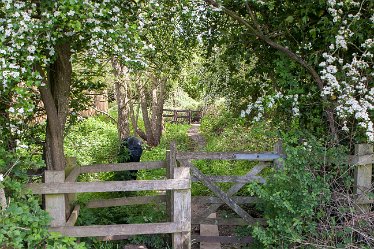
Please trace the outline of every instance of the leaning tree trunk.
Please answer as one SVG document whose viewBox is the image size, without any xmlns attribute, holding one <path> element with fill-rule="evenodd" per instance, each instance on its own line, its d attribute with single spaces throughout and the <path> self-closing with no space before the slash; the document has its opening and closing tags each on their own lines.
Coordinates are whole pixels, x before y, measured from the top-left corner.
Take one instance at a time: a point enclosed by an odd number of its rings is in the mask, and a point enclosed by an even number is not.
<svg viewBox="0 0 374 249">
<path fill-rule="evenodd" d="M 159 145 L 162 133 L 162 118 L 164 102 L 165 88 L 165 83 L 166 79 L 164 78 L 160 80 L 161 79 L 154 78 L 154 88 L 152 92 L 153 103 L 152 104 L 152 128 L 155 142 Z"/>
<path fill-rule="evenodd" d="M 153 132 L 151 122 L 149 118 L 148 106 L 147 101 L 145 88 L 144 84 L 140 89 L 140 97 L 141 107 L 144 125 L 145 127 L 146 140 L 148 145 L 152 146 L 156 146 L 157 144 L 155 141 Z"/>
<path fill-rule="evenodd" d="M 112 64 L 116 78 L 115 83 L 115 89 L 116 97 L 118 108 L 118 131 L 119 137 L 121 141 L 129 137 L 130 136 L 129 117 L 130 112 L 128 91 L 130 79 L 128 69 L 120 64 L 116 59 L 112 59 Z"/>
<path fill-rule="evenodd" d="M 45 86 L 39 88 L 44 106 L 46 110 L 47 114 L 46 144 L 45 151 L 47 169 L 52 170 L 64 170 L 65 166 L 65 160 L 63 144 L 64 140 L 64 130 L 67 117 L 69 110 L 69 98 L 71 83 L 72 72 L 70 45 L 66 43 L 57 46 L 56 49 L 57 57 L 55 62 L 50 65 L 48 72 L 48 80 L 46 80 L 45 74 L 40 65 L 36 65 L 36 68 L 42 76 Z"/>
</svg>

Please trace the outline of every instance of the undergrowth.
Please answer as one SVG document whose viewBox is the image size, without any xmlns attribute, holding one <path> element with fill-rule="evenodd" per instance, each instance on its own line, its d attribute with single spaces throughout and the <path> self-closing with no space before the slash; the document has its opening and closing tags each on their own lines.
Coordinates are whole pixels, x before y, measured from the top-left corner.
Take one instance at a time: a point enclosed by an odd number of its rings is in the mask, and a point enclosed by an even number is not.
<svg viewBox="0 0 374 249">
<path fill-rule="evenodd" d="M 99 117 L 91 117 L 71 127 L 70 132 L 66 140 L 66 151 L 68 155 L 76 157 L 78 164 L 84 165 L 97 164 L 113 163 L 117 162 L 118 146 L 119 148 L 117 130 L 115 125 Z M 84 193 L 78 195 L 78 202 L 81 206 L 80 212 L 77 225 L 95 225 L 118 224 L 151 223 L 166 222 L 166 214 L 165 205 L 155 204 L 139 205 L 91 209 L 84 207 L 90 200 L 99 199 L 108 199 L 126 196 L 147 195 L 156 194 L 150 191 L 141 191 L 143 192 L 120 193 Z M 156 161 L 165 160 L 166 152 L 169 148 L 171 140 L 177 142 L 178 150 L 182 151 L 190 148 L 189 140 L 187 136 L 188 125 L 166 123 L 161 141 L 158 147 L 150 148 L 144 144 L 141 161 Z M 129 243 L 144 244 L 149 248 L 168 248 L 170 243 L 167 235 L 141 235 L 130 237 L 127 241 L 109 242 L 104 242 L 90 238 L 80 239 L 87 244 L 89 248 L 103 248 L 107 249 L 122 248 L 124 244 Z M 140 180 L 151 179 L 165 179 L 166 173 L 165 169 L 157 169 L 153 170 L 139 170 L 136 178 Z M 79 181 L 104 181 L 111 180 L 113 173 L 85 174 L 79 177 Z"/>
</svg>

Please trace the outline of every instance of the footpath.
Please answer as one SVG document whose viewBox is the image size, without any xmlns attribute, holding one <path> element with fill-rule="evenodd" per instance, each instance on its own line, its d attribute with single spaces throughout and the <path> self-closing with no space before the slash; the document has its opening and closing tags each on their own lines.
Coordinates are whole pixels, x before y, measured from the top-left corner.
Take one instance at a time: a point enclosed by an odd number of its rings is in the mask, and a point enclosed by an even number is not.
<svg viewBox="0 0 374 249">
<path fill-rule="evenodd" d="M 199 132 L 200 124 L 192 124 L 192 127 L 188 130 L 188 135 L 193 142 L 194 144 L 194 151 L 202 151 L 205 146 L 205 141 L 204 139 Z M 218 226 L 216 225 L 200 224 L 200 235 L 203 236 L 219 236 Z M 221 249 L 221 247 L 220 243 L 215 243 L 201 242 L 199 248 L 197 245 L 193 245 L 192 248 L 209 249 Z M 192 207 L 193 213 L 197 213 L 200 208 L 193 205 Z M 216 213 L 211 213 L 213 214 L 210 214 L 209 218 L 214 218 L 216 217 Z"/>
</svg>

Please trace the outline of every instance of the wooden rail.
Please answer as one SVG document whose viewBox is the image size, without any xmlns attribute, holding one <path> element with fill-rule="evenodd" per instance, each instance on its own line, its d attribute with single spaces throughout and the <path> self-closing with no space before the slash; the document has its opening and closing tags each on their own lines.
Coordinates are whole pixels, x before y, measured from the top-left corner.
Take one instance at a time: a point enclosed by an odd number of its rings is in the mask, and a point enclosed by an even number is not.
<svg viewBox="0 0 374 249">
<path fill-rule="evenodd" d="M 174 248 L 186 249 L 190 248 L 191 238 L 185 235 L 190 234 L 191 226 L 191 183 L 189 169 L 181 167 L 170 169 L 170 179 L 158 180 L 128 181 L 94 182 L 76 182 L 80 174 L 115 171 L 164 168 L 167 165 L 172 166 L 177 164 L 171 164 L 164 161 L 157 162 L 133 163 L 126 163 L 102 165 L 91 165 L 80 167 L 69 167 L 66 179 L 64 171 L 45 171 L 46 183 L 34 183 L 26 186 L 36 194 L 45 194 L 46 208 L 52 218 L 50 231 L 59 232 L 65 236 L 76 237 L 97 237 L 102 240 L 121 239 L 126 238 L 130 235 L 168 233 L 173 234 Z M 78 218 L 79 214 L 80 206 L 76 205 L 71 212 L 64 212 L 70 207 L 71 203 L 65 205 L 68 195 L 79 193 L 95 192 L 138 191 L 143 191 L 145 190 L 168 190 L 173 194 L 173 199 L 170 203 L 173 217 L 170 222 L 159 223 L 139 224 L 100 225 L 84 226 L 74 226 Z M 107 200 L 94 200 L 88 203 L 89 208 L 109 207 L 114 206 L 166 202 L 166 195 L 162 196 L 146 196 L 119 198 Z M 169 157 L 167 161 L 172 161 Z"/>
<path fill-rule="evenodd" d="M 50 230 L 72 237 L 97 237 L 103 240 L 126 238 L 131 235 L 165 233 L 172 234 L 172 248 L 191 249 L 191 238 L 201 242 L 248 243 L 252 241 L 251 237 L 241 238 L 233 236 L 215 236 L 209 237 L 191 235 L 191 224 L 241 225 L 266 224 L 264 219 L 251 217 L 240 205 L 245 204 L 252 204 L 258 201 L 257 197 L 251 197 L 235 196 L 235 194 L 249 182 L 256 181 L 265 184 L 266 180 L 259 174 L 267 167 L 283 168 L 285 156 L 280 142 L 275 145 L 274 152 L 251 153 L 239 152 L 177 152 L 175 143 L 172 143 L 165 161 L 137 163 L 104 164 L 70 167 L 66 170 L 67 178 L 64 171 L 45 171 L 45 183 L 36 183 L 26 186 L 36 194 L 45 194 L 46 209 L 52 218 Z M 166 191 L 166 195 L 128 197 L 100 200 L 93 200 L 86 204 L 88 208 L 97 208 L 154 203 L 166 203 L 169 217 L 167 221 L 162 223 L 74 226 L 78 218 L 80 205 L 73 205 L 75 193 L 94 192 L 143 191 L 145 190 Z M 355 155 L 348 157 L 349 164 L 355 165 L 355 183 L 354 192 L 359 212 L 369 211 L 374 201 L 369 194 L 372 189 L 372 165 L 374 161 L 373 145 L 362 144 L 356 146 Z M 76 182 L 80 174 L 117 171 L 147 169 L 167 168 L 167 179 L 161 180 L 95 182 Z M 205 175 L 193 164 L 192 160 L 242 160 L 259 162 L 248 173 L 242 176 L 217 176 Z M 191 197 L 191 181 L 199 181 L 209 188 L 216 196 L 197 196 Z M 215 218 L 207 218 L 210 214 L 215 212 L 223 203 L 229 206 L 240 217 L 234 217 L 227 219 L 221 217 Z M 191 206 L 194 202 L 209 206 L 196 216 L 191 217 Z M 226 192 L 219 188 L 218 182 L 230 182 L 234 183 Z"/>
<path fill-rule="evenodd" d="M 180 122 L 180 120 L 185 120 L 188 122 L 187 123 L 191 124 L 193 121 L 200 122 L 202 116 L 202 112 L 201 111 L 185 110 L 164 109 L 163 109 L 163 117 L 166 118 L 171 118 L 170 120 L 173 122 Z"/>
</svg>

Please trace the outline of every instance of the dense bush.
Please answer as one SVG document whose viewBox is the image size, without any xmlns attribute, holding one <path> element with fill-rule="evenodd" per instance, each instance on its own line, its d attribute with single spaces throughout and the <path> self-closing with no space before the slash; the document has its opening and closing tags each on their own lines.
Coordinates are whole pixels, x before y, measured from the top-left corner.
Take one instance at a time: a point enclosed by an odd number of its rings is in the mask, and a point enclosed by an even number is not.
<svg viewBox="0 0 374 249">
<path fill-rule="evenodd" d="M 73 249 L 72 248 L 80 249 L 86 248 L 84 243 L 77 244 L 73 238 L 63 237 L 57 233 L 52 233 L 48 232 L 48 227 L 50 220 L 50 218 L 46 212 L 41 209 L 38 200 L 32 195 L 24 192 L 23 185 L 18 181 L 14 181 L 7 177 L 4 182 L 0 182 L 0 188 L 5 187 L 6 195 L 10 198 L 8 207 L 4 210 L 0 212 L 0 248 L 12 248 L 16 249 L 27 248 Z"/>
<path fill-rule="evenodd" d="M 252 234 L 261 244 L 260 248 L 370 248 L 374 245 L 372 241 L 373 235 L 371 228 L 373 222 L 364 218 L 355 209 L 353 203 L 349 201 L 352 190 L 353 178 L 351 174 L 352 170 L 347 163 L 347 150 L 343 147 L 329 147 L 322 142 L 311 137 L 300 142 L 299 138 L 306 135 L 294 134 L 285 138 L 285 150 L 287 157 L 284 162 L 284 169 L 269 175 L 265 185 L 253 184 L 250 188 L 252 194 L 258 195 L 260 202 L 257 208 L 262 211 L 268 225 L 264 227 L 255 227 Z M 358 240 L 357 234 L 362 234 L 364 239 Z"/>
</svg>

